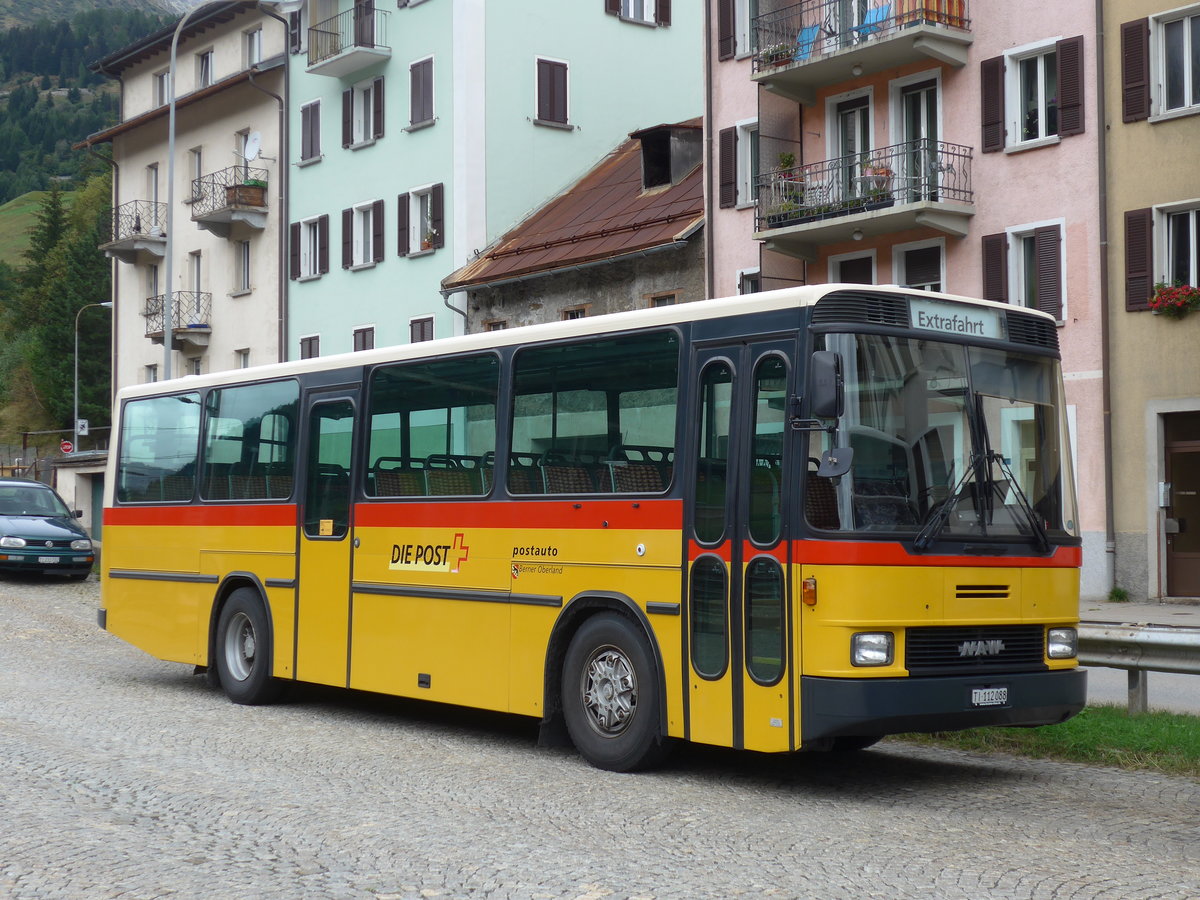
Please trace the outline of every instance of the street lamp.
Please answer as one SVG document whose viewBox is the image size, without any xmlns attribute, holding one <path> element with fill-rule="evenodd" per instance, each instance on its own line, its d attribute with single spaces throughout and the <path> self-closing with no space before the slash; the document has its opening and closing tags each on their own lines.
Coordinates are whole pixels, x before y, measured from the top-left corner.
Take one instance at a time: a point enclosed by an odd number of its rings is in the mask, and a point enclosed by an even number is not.
<svg viewBox="0 0 1200 900">
<path fill-rule="evenodd" d="M 74 371 L 73 434 L 73 450 L 78 451 L 79 447 L 79 323 L 82 312 L 92 307 L 102 307 L 111 309 L 113 305 L 112 300 L 84 305 L 78 310 L 75 318 L 74 339 Z"/>
</svg>

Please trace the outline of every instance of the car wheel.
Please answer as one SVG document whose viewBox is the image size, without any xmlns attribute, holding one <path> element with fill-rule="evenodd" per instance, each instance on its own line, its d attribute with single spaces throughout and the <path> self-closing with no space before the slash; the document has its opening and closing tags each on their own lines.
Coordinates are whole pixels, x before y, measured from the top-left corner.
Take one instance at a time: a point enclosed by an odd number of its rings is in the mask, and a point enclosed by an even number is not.
<svg viewBox="0 0 1200 900">
<path fill-rule="evenodd" d="M 251 588 L 243 587 L 235 590 L 226 601 L 218 620 L 215 649 L 216 665 L 221 685 L 230 700 L 238 704 L 255 705 L 271 703 L 278 698 L 283 688 L 283 682 L 271 677 L 272 637 L 264 606 L 258 592 Z"/>
<path fill-rule="evenodd" d="M 595 767 L 615 771 L 630 771 L 648 767 L 662 760 L 671 745 L 660 733 L 660 704 L 658 681 L 649 646 L 644 636 L 627 618 L 606 612 L 587 620 L 571 640 L 563 666 L 562 696 L 564 716 L 571 740 L 582 756 Z"/>
</svg>

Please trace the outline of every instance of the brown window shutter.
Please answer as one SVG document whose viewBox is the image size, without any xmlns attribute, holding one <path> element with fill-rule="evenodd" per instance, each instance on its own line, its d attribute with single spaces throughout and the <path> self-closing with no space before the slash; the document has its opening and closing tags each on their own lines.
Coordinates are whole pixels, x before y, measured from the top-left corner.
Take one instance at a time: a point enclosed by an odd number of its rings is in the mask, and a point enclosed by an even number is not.
<svg viewBox="0 0 1200 900">
<path fill-rule="evenodd" d="M 566 64 L 540 59 L 537 62 L 537 73 L 538 79 L 537 118 L 543 121 L 562 123 L 568 122 L 567 98 L 567 68 Z"/>
<path fill-rule="evenodd" d="M 384 205 L 383 200 L 376 200 L 372 206 L 372 258 L 374 262 L 381 262 L 384 257 Z"/>
<path fill-rule="evenodd" d="M 1153 210 L 1148 208 L 1125 212 L 1125 268 L 1126 290 L 1125 304 L 1128 311 L 1139 311 L 1149 309 L 1149 300 L 1153 293 Z"/>
<path fill-rule="evenodd" d="M 353 209 L 349 209 L 342 210 L 342 267 L 349 269 L 353 264 Z"/>
<path fill-rule="evenodd" d="M 301 44 L 301 29 L 300 24 L 301 18 L 299 13 L 288 13 L 288 46 L 290 54 L 296 54 L 300 52 Z"/>
<path fill-rule="evenodd" d="M 737 200 L 737 174 L 736 155 L 737 137 L 736 128 L 724 128 L 719 132 L 718 153 L 719 162 L 718 171 L 719 184 L 718 188 L 719 204 L 721 208 L 735 207 Z"/>
<path fill-rule="evenodd" d="M 981 62 L 981 86 L 982 152 L 994 152 L 1003 150 L 1005 143 L 1004 102 L 1004 57 L 994 57 Z"/>
<path fill-rule="evenodd" d="M 1150 113 L 1150 55 L 1148 19 L 1144 18 L 1121 24 L 1121 48 L 1122 110 L 1124 123 L 1147 119 Z"/>
<path fill-rule="evenodd" d="M 329 215 L 326 214 L 319 217 L 318 222 L 318 271 L 321 275 L 329 272 Z"/>
<path fill-rule="evenodd" d="M 1056 46 L 1058 92 L 1059 136 L 1066 136 L 1084 133 L 1084 85 L 1083 68 L 1084 42 L 1083 35 L 1059 41 Z"/>
<path fill-rule="evenodd" d="M 309 127 L 307 137 L 309 148 L 309 157 L 321 156 L 321 140 L 320 136 L 321 122 L 321 105 L 319 101 L 309 105 L 307 108 L 310 112 L 309 121 Z"/>
<path fill-rule="evenodd" d="M 301 223 L 292 223 L 289 227 L 289 278 L 293 280 L 300 278 L 301 268 Z"/>
<path fill-rule="evenodd" d="M 717 56 L 719 61 L 733 58 L 736 52 L 735 43 L 734 22 L 735 18 L 734 9 L 735 0 L 717 0 Z"/>
<path fill-rule="evenodd" d="M 431 190 L 430 207 L 430 224 L 434 232 L 433 243 L 433 248 L 441 248 L 445 246 L 444 233 L 444 186 L 441 182 L 433 186 Z"/>
<path fill-rule="evenodd" d="M 433 118 L 432 99 L 432 88 L 433 66 L 432 60 L 427 60 L 411 65 L 410 70 L 411 79 L 410 88 L 410 124 L 416 124 L 426 122 Z"/>
<path fill-rule="evenodd" d="M 407 192 L 398 196 L 398 218 L 397 222 L 398 232 L 398 255 L 403 257 L 408 255 L 410 251 L 409 242 L 409 214 L 410 196 Z"/>
<path fill-rule="evenodd" d="M 544 121 L 549 121 L 551 113 L 550 62 L 539 59 L 537 63 L 537 118 Z"/>
<path fill-rule="evenodd" d="M 305 160 L 313 157 L 312 146 L 312 130 L 311 126 L 312 112 L 312 106 L 305 106 L 301 108 L 301 140 L 300 159 Z"/>
<path fill-rule="evenodd" d="M 982 236 L 983 274 L 983 299 L 999 302 L 1008 303 L 1007 266 L 1008 239 L 1005 233 Z"/>
<path fill-rule="evenodd" d="M 353 142 L 353 107 L 354 93 L 352 89 L 343 91 L 342 96 L 342 147 L 349 147 Z"/>
<path fill-rule="evenodd" d="M 605 0 L 604 5 L 606 14 L 615 15 L 619 15 L 621 3 L 620 0 Z"/>
<path fill-rule="evenodd" d="M 381 138 L 384 133 L 384 77 L 379 77 L 374 80 L 372 95 L 372 138 Z"/>
<path fill-rule="evenodd" d="M 656 7 L 656 23 L 660 26 L 671 26 L 671 0 L 658 0 Z"/>
<path fill-rule="evenodd" d="M 1038 308 L 1051 315 L 1057 320 L 1062 320 L 1062 265 L 1061 228 L 1057 225 L 1034 229 L 1034 245 L 1036 265 L 1037 297 Z"/>
</svg>

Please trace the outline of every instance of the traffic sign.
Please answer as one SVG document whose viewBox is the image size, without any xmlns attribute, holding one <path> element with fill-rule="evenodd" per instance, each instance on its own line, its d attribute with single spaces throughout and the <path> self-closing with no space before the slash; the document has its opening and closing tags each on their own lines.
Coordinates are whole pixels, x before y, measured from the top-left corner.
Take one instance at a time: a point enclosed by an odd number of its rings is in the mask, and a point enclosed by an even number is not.
<svg viewBox="0 0 1200 900">
<path fill-rule="evenodd" d="M 89 432 L 89 420 L 84 418 L 77 419 L 76 432 L 77 436 L 88 436 Z"/>
<path fill-rule="evenodd" d="M 72 442 L 64 439 L 60 443 L 60 449 L 62 453 L 67 454 L 74 452 L 74 446 Z"/>
</svg>

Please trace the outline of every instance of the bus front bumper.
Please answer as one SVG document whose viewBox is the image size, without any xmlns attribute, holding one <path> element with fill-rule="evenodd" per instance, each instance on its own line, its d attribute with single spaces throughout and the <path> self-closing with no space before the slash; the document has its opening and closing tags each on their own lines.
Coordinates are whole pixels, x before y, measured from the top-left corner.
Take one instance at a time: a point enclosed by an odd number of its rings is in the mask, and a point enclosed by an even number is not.
<svg viewBox="0 0 1200 900">
<path fill-rule="evenodd" d="M 847 736 L 877 736 L 908 732 L 952 731 L 985 726 L 1033 726 L 1060 723 L 1080 712 L 1086 702 L 1086 671 L 1076 669 L 1002 675 L 869 679 L 843 679 L 801 676 L 802 742 L 806 743 L 820 739 Z"/>
</svg>

